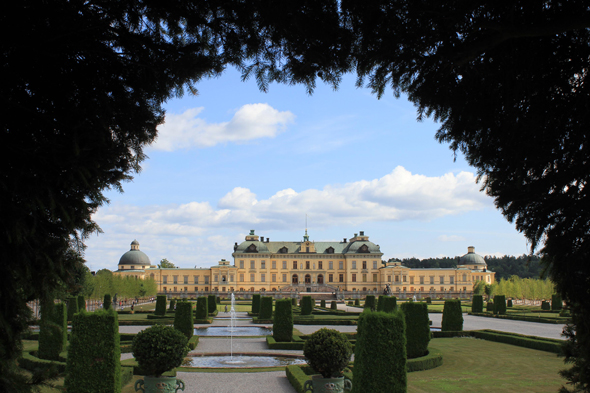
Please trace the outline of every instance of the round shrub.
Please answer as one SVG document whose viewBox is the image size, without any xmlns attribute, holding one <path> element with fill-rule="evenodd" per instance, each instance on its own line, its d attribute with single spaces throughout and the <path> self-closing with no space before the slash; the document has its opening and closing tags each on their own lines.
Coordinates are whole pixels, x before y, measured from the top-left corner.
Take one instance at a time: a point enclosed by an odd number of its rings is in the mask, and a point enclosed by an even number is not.
<svg viewBox="0 0 590 393">
<path fill-rule="evenodd" d="M 141 369 L 148 375 L 160 376 L 165 372 L 173 369 L 181 365 L 184 358 L 189 351 L 188 340 L 184 334 L 172 327 L 161 325 L 155 325 L 138 333 L 133 340 L 132 349 L 133 355 L 137 361 Z"/>
<path fill-rule="evenodd" d="M 352 353 L 352 346 L 346 337 L 336 330 L 332 329 L 322 328 L 311 335 L 305 342 L 303 352 L 308 364 L 325 378 L 337 377 L 341 376 L 342 371 L 349 363 Z"/>
</svg>

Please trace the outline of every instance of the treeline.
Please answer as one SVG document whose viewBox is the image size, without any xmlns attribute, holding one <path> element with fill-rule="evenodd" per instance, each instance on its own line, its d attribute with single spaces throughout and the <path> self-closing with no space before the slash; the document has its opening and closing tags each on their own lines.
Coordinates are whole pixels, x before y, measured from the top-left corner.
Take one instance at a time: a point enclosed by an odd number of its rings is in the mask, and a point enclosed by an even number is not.
<svg viewBox="0 0 590 393">
<path fill-rule="evenodd" d="M 540 278 L 543 270 L 540 257 L 536 255 L 522 255 L 517 257 L 508 255 L 501 257 L 494 257 L 488 256 L 484 257 L 487 264 L 488 269 L 496 273 L 495 280 L 508 279 L 513 276 L 517 276 L 521 278 Z M 451 258 L 447 256 L 442 258 L 433 258 L 421 259 L 415 258 L 393 259 L 393 260 L 402 262 L 402 265 L 412 268 L 456 268 L 459 257 Z"/>
<path fill-rule="evenodd" d="M 502 279 L 490 285 L 486 284 L 481 281 L 476 282 L 474 286 L 474 294 L 486 294 L 491 298 L 496 295 L 504 295 L 508 298 L 538 300 L 543 300 L 550 299 L 555 292 L 555 286 L 553 282 L 547 279 L 542 279 L 522 278 L 513 276 L 508 279 Z"/>
<path fill-rule="evenodd" d="M 155 280 L 149 278 L 144 280 L 133 277 L 123 277 L 118 275 L 114 275 L 111 271 L 104 269 L 99 271 L 93 276 L 87 280 L 87 285 L 84 291 L 87 297 L 91 299 L 103 299 L 105 294 L 109 294 L 112 296 L 117 294 L 118 299 L 155 296 L 157 293 L 157 285 Z"/>
</svg>

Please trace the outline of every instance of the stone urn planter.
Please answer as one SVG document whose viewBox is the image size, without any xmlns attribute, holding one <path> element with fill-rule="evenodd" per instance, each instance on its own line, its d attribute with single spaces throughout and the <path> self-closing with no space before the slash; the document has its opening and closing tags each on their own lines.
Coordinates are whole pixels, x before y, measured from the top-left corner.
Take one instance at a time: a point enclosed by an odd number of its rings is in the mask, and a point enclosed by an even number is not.
<svg viewBox="0 0 590 393">
<path fill-rule="evenodd" d="M 133 354 L 140 368 L 147 376 L 142 380 L 135 381 L 135 391 L 141 391 L 144 393 L 175 393 L 180 390 L 184 391 L 185 386 L 183 381 L 179 380 L 172 376 L 161 376 L 165 372 L 171 370 L 181 365 L 189 350 L 188 345 L 188 340 L 182 332 L 171 327 L 162 325 L 155 325 L 137 334 L 133 340 L 132 349 Z"/>
<path fill-rule="evenodd" d="M 304 345 L 304 355 L 308 363 L 313 369 L 321 374 L 312 376 L 312 380 L 306 381 L 304 385 L 304 391 L 310 391 L 316 393 L 341 392 L 350 391 L 352 388 L 352 382 L 343 376 L 342 372 L 349 362 L 352 354 L 352 346 L 346 337 L 336 330 L 332 329 L 322 328 L 311 335 Z"/>
</svg>

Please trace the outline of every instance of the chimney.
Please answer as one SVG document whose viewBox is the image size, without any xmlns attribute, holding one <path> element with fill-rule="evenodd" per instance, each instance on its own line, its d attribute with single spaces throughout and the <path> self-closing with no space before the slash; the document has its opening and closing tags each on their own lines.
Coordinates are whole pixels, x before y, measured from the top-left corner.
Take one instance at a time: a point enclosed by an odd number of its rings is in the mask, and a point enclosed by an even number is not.
<svg viewBox="0 0 590 393">
<path fill-rule="evenodd" d="M 261 242 L 264 242 L 264 236 L 261 236 Z"/>
<path fill-rule="evenodd" d="M 364 231 L 360 231 L 360 236 L 364 236 Z"/>
<path fill-rule="evenodd" d="M 267 236 L 266 242 L 269 243 L 269 239 L 270 240 Z"/>
<path fill-rule="evenodd" d="M 343 238 L 343 243 L 347 243 L 347 238 Z"/>
<path fill-rule="evenodd" d="M 475 253 L 475 247 L 473 246 L 469 246 L 468 249 L 468 253 Z"/>
</svg>

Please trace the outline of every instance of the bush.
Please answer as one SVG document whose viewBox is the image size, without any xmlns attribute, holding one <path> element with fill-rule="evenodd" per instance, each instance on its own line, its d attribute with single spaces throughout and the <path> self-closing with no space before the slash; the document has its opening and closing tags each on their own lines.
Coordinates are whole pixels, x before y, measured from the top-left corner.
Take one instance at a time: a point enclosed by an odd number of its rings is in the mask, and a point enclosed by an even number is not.
<svg viewBox="0 0 590 393">
<path fill-rule="evenodd" d="M 162 316 L 166 314 L 166 304 L 167 300 L 165 295 L 158 295 L 156 299 L 155 315 L 162 315 Z"/>
<path fill-rule="evenodd" d="M 360 299 L 355 299 L 354 304 L 356 306 L 360 306 Z"/>
<path fill-rule="evenodd" d="M 367 295 L 365 299 L 364 309 L 369 309 L 373 311 L 375 311 L 376 307 L 375 295 Z"/>
<path fill-rule="evenodd" d="M 103 309 L 107 310 L 112 307 L 111 295 L 109 294 L 105 294 L 103 302 Z"/>
<path fill-rule="evenodd" d="M 381 295 L 378 297 L 376 310 L 379 311 L 384 311 L 384 300 L 386 297 L 385 295 Z"/>
<path fill-rule="evenodd" d="M 321 299 L 320 305 L 322 308 L 326 308 L 326 301 L 323 299 Z"/>
<path fill-rule="evenodd" d="M 221 299 L 218 295 L 216 298 L 216 302 L 217 304 L 221 304 Z"/>
<path fill-rule="evenodd" d="M 261 297 L 260 311 L 258 319 L 268 320 L 272 319 L 273 309 L 273 298 L 269 296 L 264 296 L 266 297 Z"/>
<path fill-rule="evenodd" d="M 428 353 L 428 346 L 431 336 L 427 304 L 422 302 L 406 302 L 401 305 L 401 308 L 404 313 L 406 325 L 407 358 L 415 358 L 423 356 Z"/>
<path fill-rule="evenodd" d="M 215 313 L 217 310 L 217 305 L 216 298 L 218 298 L 214 295 L 208 295 L 208 312 L 211 313 Z"/>
<path fill-rule="evenodd" d="M 297 300 L 296 298 L 292 298 L 291 300 L 292 302 L 292 306 L 297 306 Z"/>
<path fill-rule="evenodd" d="M 60 354 L 66 346 L 67 342 L 67 315 L 65 303 L 54 304 L 52 299 L 43 302 L 41 309 L 41 316 L 39 336 L 38 340 L 39 342 L 38 356 L 40 359 L 59 360 Z"/>
<path fill-rule="evenodd" d="M 67 302 L 67 317 L 68 321 L 72 321 L 73 319 L 74 313 L 75 315 L 78 311 L 78 307 L 77 298 L 73 297 L 68 297 Z"/>
<path fill-rule="evenodd" d="M 442 322 L 442 331 L 463 331 L 463 319 L 461 305 L 461 300 L 445 300 L 443 311 Z"/>
<path fill-rule="evenodd" d="M 407 392 L 406 353 L 406 330 L 403 311 L 396 309 L 393 313 L 377 312 L 363 312 L 358 319 L 357 339 L 354 354 L 354 378 L 352 392 L 360 393 L 369 392 Z"/>
<path fill-rule="evenodd" d="M 86 310 L 86 304 L 85 297 L 82 295 L 78 295 L 77 300 L 78 306 L 78 310 Z"/>
<path fill-rule="evenodd" d="M 494 314 L 506 315 L 506 300 L 505 295 L 496 295 L 494 298 Z"/>
<path fill-rule="evenodd" d="M 176 306 L 176 310 L 174 318 L 174 328 L 180 331 L 190 340 L 194 333 L 194 323 L 192 309 L 192 303 L 185 301 L 180 301 Z"/>
<path fill-rule="evenodd" d="M 208 317 L 208 298 L 202 296 L 198 298 L 197 297 L 196 318 L 197 319 L 202 320 L 206 320 Z"/>
<path fill-rule="evenodd" d="M 90 313 L 83 311 L 76 314 L 73 319 L 71 337 L 66 366 L 66 374 L 64 384 L 66 391 L 83 393 L 100 392 L 121 392 L 120 339 L 118 329 L 117 313 L 111 308 Z"/>
<path fill-rule="evenodd" d="M 342 373 L 342 371 L 349 363 L 352 353 L 352 346 L 346 337 L 336 330 L 332 329 L 323 328 L 311 334 L 305 342 L 303 352 L 308 364 L 325 378 L 339 377 Z"/>
<path fill-rule="evenodd" d="M 385 312 L 392 312 L 396 309 L 397 305 L 397 298 L 394 296 L 388 296 L 384 298 L 383 303 L 384 303 L 383 310 Z"/>
<path fill-rule="evenodd" d="M 259 294 L 254 294 L 252 298 L 252 311 L 251 309 L 252 314 L 258 314 L 260 313 L 260 309 L 261 295 Z"/>
<path fill-rule="evenodd" d="M 273 321 L 273 338 L 278 342 L 291 342 L 293 337 L 293 324 L 292 301 L 291 299 L 281 299 L 276 301 L 275 310 L 275 317 Z"/>
<path fill-rule="evenodd" d="M 333 310 L 337 310 L 337 302 L 335 301 L 331 301 L 331 307 L 329 307 Z"/>
<path fill-rule="evenodd" d="M 488 301 L 486 304 L 486 312 L 493 312 L 494 308 L 493 302 Z"/>
<path fill-rule="evenodd" d="M 483 296 L 481 295 L 475 295 L 473 296 L 472 305 L 472 312 L 482 313 L 483 311 Z"/>
<path fill-rule="evenodd" d="M 513 306 L 513 301 L 512 299 L 508 299 L 507 302 L 507 307 L 512 308 Z"/>
<path fill-rule="evenodd" d="M 175 310 L 176 303 L 176 299 L 171 299 L 169 305 L 169 311 L 171 311 Z"/>
<path fill-rule="evenodd" d="M 558 294 L 554 294 L 552 295 L 551 306 L 551 310 L 554 311 L 559 311 L 561 310 L 563 306 L 563 302 L 561 296 Z"/>
<path fill-rule="evenodd" d="M 133 355 L 138 363 L 139 367 L 148 375 L 158 376 L 181 365 L 184 358 L 189 351 L 188 340 L 183 333 L 171 327 L 162 325 L 155 325 L 140 332 L 135 336 L 132 346 Z"/>
<path fill-rule="evenodd" d="M 551 308 L 551 306 L 549 302 L 547 301 L 542 301 L 541 308 L 543 310 L 550 310 Z"/>
<path fill-rule="evenodd" d="M 314 307 L 313 306 L 313 300 L 311 296 L 303 296 L 301 300 L 301 315 L 311 315 Z"/>
<path fill-rule="evenodd" d="M 431 297 L 426 297 L 425 299 L 427 304 L 431 304 L 432 302 L 432 301 Z"/>
</svg>

